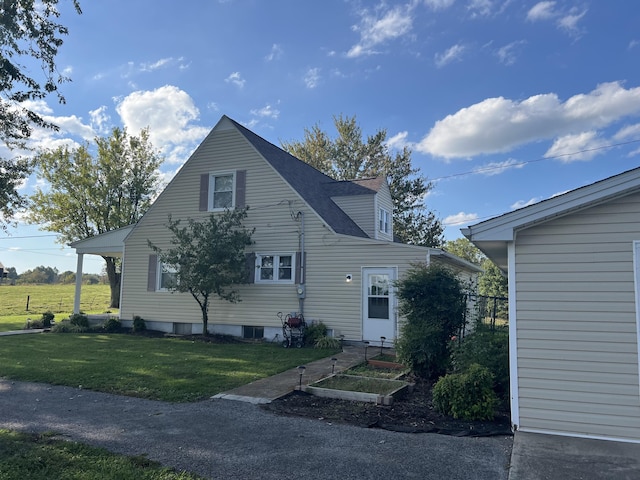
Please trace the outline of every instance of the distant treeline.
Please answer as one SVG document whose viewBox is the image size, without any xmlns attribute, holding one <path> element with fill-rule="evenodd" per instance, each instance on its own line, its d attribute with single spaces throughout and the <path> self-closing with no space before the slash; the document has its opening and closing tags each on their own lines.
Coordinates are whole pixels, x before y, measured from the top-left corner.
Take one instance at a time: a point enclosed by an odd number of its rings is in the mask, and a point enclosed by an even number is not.
<svg viewBox="0 0 640 480">
<path fill-rule="evenodd" d="M 3 275 L 0 280 L 4 284 L 73 284 L 76 280 L 76 273 L 71 271 L 67 271 L 60 273 L 57 268 L 39 266 L 34 269 L 18 274 L 14 267 L 5 268 Z M 82 280 L 83 284 L 92 284 L 109 283 L 106 274 L 83 274 Z"/>
</svg>

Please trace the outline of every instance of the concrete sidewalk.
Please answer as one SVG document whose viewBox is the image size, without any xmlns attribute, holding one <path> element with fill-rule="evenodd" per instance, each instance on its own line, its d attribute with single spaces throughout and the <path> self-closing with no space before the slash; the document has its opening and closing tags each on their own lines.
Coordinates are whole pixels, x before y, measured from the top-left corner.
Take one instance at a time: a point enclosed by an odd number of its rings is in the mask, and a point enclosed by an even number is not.
<svg viewBox="0 0 640 480">
<path fill-rule="evenodd" d="M 298 369 L 294 368 L 276 375 L 255 381 L 232 390 L 218 394 L 211 398 L 218 399 L 236 400 L 256 404 L 267 403 L 291 392 L 298 386 L 300 379 Z M 336 358 L 335 372 L 339 372 L 364 362 L 365 358 L 365 347 L 345 345 L 343 351 L 331 357 L 325 358 L 306 364 L 302 380 L 303 384 L 309 384 L 331 374 L 333 362 L 330 358 Z"/>
<path fill-rule="evenodd" d="M 509 476 L 509 480 L 635 480 L 640 479 L 640 444 L 589 439 L 523 432 L 517 431 L 514 438 Z"/>
</svg>

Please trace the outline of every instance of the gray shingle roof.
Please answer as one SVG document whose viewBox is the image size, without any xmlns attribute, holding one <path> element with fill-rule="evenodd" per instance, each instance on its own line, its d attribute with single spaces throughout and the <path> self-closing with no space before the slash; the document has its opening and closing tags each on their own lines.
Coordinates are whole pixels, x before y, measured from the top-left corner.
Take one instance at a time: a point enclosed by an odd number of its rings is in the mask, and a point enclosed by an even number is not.
<svg viewBox="0 0 640 480">
<path fill-rule="evenodd" d="M 333 230 L 337 233 L 359 237 L 368 238 L 368 236 L 349 216 L 332 201 L 331 196 L 337 196 L 367 194 L 375 194 L 374 190 L 365 185 L 367 180 L 352 182 L 343 182 L 335 180 L 269 142 L 235 121 L 227 117 L 239 131 L 265 159 L 326 223 Z M 369 181 L 372 185 L 376 182 Z"/>
</svg>

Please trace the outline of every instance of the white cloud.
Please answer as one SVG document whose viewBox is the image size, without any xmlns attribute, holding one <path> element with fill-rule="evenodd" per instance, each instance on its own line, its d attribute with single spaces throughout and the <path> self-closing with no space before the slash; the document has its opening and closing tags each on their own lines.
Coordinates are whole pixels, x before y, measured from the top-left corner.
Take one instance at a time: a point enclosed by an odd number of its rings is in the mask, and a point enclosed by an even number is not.
<svg viewBox="0 0 640 480">
<path fill-rule="evenodd" d="M 535 21 L 546 20 L 553 18 L 557 15 L 554 9 L 555 9 L 556 1 L 542 1 L 533 6 L 527 13 L 527 20 L 531 21 Z"/>
<path fill-rule="evenodd" d="M 246 81 L 242 78 L 240 72 L 232 72 L 225 80 L 225 82 L 233 84 L 240 88 L 244 87 Z"/>
<path fill-rule="evenodd" d="M 109 129 L 110 116 L 106 112 L 108 107 L 102 106 L 98 108 L 89 112 L 92 127 L 100 134 L 107 134 Z"/>
<path fill-rule="evenodd" d="M 488 16 L 492 13 L 493 7 L 493 2 L 490 0 L 471 0 L 467 8 L 472 13 L 472 17 L 483 16 Z"/>
<path fill-rule="evenodd" d="M 304 78 L 304 82 L 307 88 L 311 89 L 316 88 L 320 80 L 320 69 L 316 67 L 317 68 L 309 68 L 305 74 Z"/>
<path fill-rule="evenodd" d="M 386 141 L 386 145 L 391 149 L 400 150 L 404 149 L 405 147 L 412 148 L 412 144 L 408 140 L 408 131 L 404 131 L 398 133 L 390 138 Z"/>
<path fill-rule="evenodd" d="M 382 10 L 382 14 L 378 17 L 378 11 L 372 14 L 365 10 L 362 14 L 362 19 L 359 25 L 353 26 L 353 30 L 360 33 L 360 42 L 352 47 L 347 53 L 347 57 L 353 58 L 365 55 L 376 54 L 375 47 L 386 42 L 403 36 L 412 30 L 413 20 L 411 14 L 412 8 L 411 4 L 406 6 L 397 6 L 388 10 Z"/>
<path fill-rule="evenodd" d="M 454 0 L 424 0 L 425 5 L 429 7 L 434 10 L 442 10 L 450 7 L 456 1 Z"/>
<path fill-rule="evenodd" d="M 151 72 L 164 67 L 171 63 L 174 59 L 170 58 L 163 58 L 151 63 L 144 63 L 140 64 L 140 70 L 144 72 Z"/>
<path fill-rule="evenodd" d="M 586 15 L 588 8 L 581 9 L 573 7 L 567 11 L 556 7 L 557 2 L 553 1 L 542 1 L 533 6 L 527 13 L 527 20 L 532 22 L 541 21 L 555 21 L 557 27 L 573 36 L 579 36 L 582 32 L 578 24 L 581 19 Z"/>
<path fill-rule="evenodd" d="M 435 56 L 435 63 L 438 68 L 441 68 L 446 65 L 454 61 L 459 60 L 464 52 L 465 48 L 464 46 L 457 44 L 448 49 L 444 52 L 440 54 L 436 53 Z"/>
<path fill-rule="evenodd" d="M 640 87 L 625 89 L 618 81 L 599 85 L 589 93 L 575 95 L 562 104 L 557 95 L 552 93 L 535 95 L 521 101 L 510 100 L 503 97 L 489 98 L 463 109 L 436 122 L 429 132 L 416 146 L 418 151 L 447 159 L 458 158 L 466 158 L 481 154 L 502 153 L 531 142 L 551 139 L 606 127 L 628 116 L 640 116 Z"/>
<path fill-rule="evenodd" d="M 252 109 L 250 112 L 252 115 L 260 117 L 266 117 L 274 119 L 277 119 L 280 113 L 279 110 L 273 108 L 271 105 L 267 104 L 266 106 L 260 109 Z"/>
<path fill-rule="evenodd" d="M 472 213 L 459 212 L 459 213 L 445 217 L 442 222 L 444 226 L 450 227 L 448 226 L 468 225 L 478 219 L 478 214 Z"/>
<path fill-rule="evenodd" d="M 283 50 L 281 46 L 277 44 L 273 44 L 270 51 L 265 58 L 265 60 L 270 61 L 272 61 L 277 60 L 281 58 L 283 54 Z"/>
<path fill-rule="evenodd" d="M 619 130 L 613 137 L 616 141 L 623 141 L 631 139 L 634 140 L 640 139 L 640 123 L 636 123 L 638 124 L 628 125 Z"/>
<path fill-rule="evenodd" d="M 592 131 L 575 134 L 565 135 L 555 140 L 553 144 L 545 154 L 544 156 L 548 158 L 556 158 L 565 163 L 581 160 L 590 160 L 597 155 L 607 151 L 601 147 L 608 145 L 607 141 L 599 137 L 597 133 Z"/>
<path fill-rule="evenodd" d="M 527 201 L 520 200 L 511 205 L 510 209 L 515 210 L 526 207 L 532 205 L 541 201 L 541 198 L 537 197 L 533 197 Z"/>
<path fill-rule="evenodd" d="M 139 91 L 131 93 L 117 104 L 116 109 L 121 118 L 124 125 L 131 134 L 137 135 L 140 130 L 148 127 L 151 141 L 155 148 L 159 148 L 171 163 L 184 162 L 189 154 L 208 132 L 208 128 L 192 125 L 191 123 L 199 118 L 199 112 L 190 96 L 185 92 L 174 86 L 167 85 L 152 91 Z"/>
<path fill-rule="evenodd" d="M 524 164 L 523 162 L 520 162 L 514 159 L 510 159 L 500 162 L 491 162 L 485 165 L 474 168 L 473 172 L 487 176 L 492 176 L 504 173 L 505 171 L 517 168 L 523 168 Z"/>
<path fill-rule="evenodd" d="M 496 53 L 498 57 L 500 62 L 508 66 L 513 65 L 516 61 L 521 47 L 526 44 L 527 41 L 521 40 L 512 42 L 500 48 Z"/>
</svg>

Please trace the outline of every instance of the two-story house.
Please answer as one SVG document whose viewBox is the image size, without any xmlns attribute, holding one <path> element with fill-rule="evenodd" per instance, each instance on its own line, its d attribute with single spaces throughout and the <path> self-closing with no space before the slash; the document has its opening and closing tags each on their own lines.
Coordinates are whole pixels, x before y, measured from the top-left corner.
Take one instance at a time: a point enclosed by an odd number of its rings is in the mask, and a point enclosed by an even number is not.
<svg viewBox="0 0 640 480">
<path fill-rule="evenodd" d="M 394 284 L 415 262 L 445 262 L 467 277 L 475 276 L 479 268 L 442 250 L 402 244 L 393 241 L 393 204 L 386 178 L 376 178 L 351 181 L 336 181 L 296 158 L 224 115 L 138 223 L 132 227 L 124 240 L 120 319 L 125 322 L 136 316 L 144 318 L 150 328 L 175 333 L 202 333 L 200 308 L 189 294 L 172 293 L 165 287 L 172 270 L 161 264 L 148 245 L 148 239 L 161 248 L 168 248 L 171 236 L 166 226 L 169 215 L 174 219 L 201 218 L 226 208 L 249 207 L 245 226 L 255 228 L 254 243 L 247 253 L 250 270 L 248 284 L 239 287 L 241 302 L 233 304 L 212 298 L 208 331 L 252 338 L 274 339 L 283 332 L 276 312 L 301 312 L 307 321 L 323 321 L 335 336 L 343 335 L 346 340 L 378 342 L 383 335 L 389 342 L 398 335 L 398 318 Z"/>
</svg>

